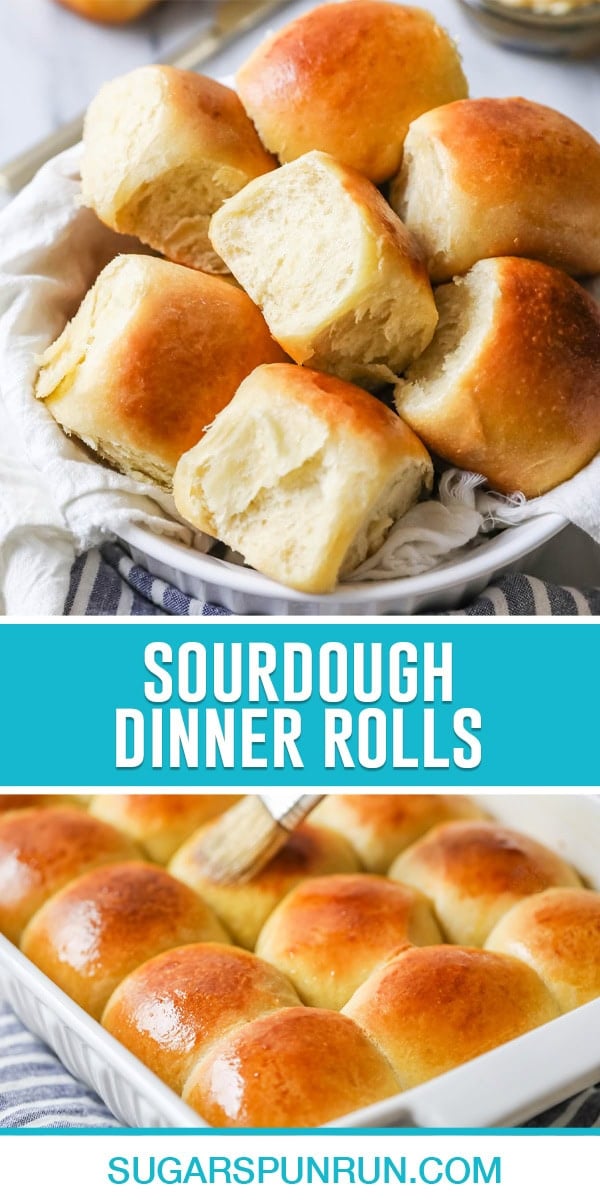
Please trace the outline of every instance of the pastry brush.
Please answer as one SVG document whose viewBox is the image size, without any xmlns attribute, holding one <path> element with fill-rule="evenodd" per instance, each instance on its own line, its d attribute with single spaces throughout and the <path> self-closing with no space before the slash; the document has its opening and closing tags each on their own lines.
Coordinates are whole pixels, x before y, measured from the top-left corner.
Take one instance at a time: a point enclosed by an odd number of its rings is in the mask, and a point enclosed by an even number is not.
<svg viewBox="0 0 600 1200">
<path fill-rule="evenodd" d="M 272 795 L 256 794 L 248 795 L 215 822 L 196 846 L 196 853 L 206 874 L 217 883 L 227 884 L 249 880 L 266 866 L 286 842 L 289 836 L 322 799 L 323 795 L 312 795 L 285 789 Z"/>
</svg>

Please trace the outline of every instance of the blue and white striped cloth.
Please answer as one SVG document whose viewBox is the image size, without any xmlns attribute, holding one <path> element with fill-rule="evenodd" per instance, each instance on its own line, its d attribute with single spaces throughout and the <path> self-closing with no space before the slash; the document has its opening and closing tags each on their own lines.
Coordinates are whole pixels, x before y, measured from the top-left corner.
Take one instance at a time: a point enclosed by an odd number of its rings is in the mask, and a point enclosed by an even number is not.
<svg viewBox="0 0 600 1200">
<path fill-rule="evenodd" d="M 39 1128 L 117 1128 L 118 1123 L 101 1101 L 82 1084 L 72 1077 L 43 1043 L 27 1031 L 7 1006 L 0 1001 L 0 1129 L 20 1127 Z M 575 1098 L 550 1110 L 529 1123 L 533 1127 L 600 1127 L 600 1084 Z"/>
<path fill-rule="evenodd" d="M 117 544 L 106 544 L 100 551 L 95 550 L 79 557 L 74 564 L 64 612 L 65 616 L 190 616 L 197 617 L 230 615 L 227 610 L 198 601 L 174 587 L 153 576 L 136 564 Z M 504 576 L 489 587 L 466 608 L 458 611 L 465 615 L 487 617 L 500 616 L 600 616 L 600 587 L 584 591 L 543 582 L 529 575 L 513 574 Z"/>
<path fill-rule="evenodd" d="M 32 1127 L 43 1128 L 118 1127 L 118 1122 L 99 1099 L 67 1071 L 44 1043 L 27 1031 L 5 1002 L 0 1001 L 0 1128 Z"/>
</svg>

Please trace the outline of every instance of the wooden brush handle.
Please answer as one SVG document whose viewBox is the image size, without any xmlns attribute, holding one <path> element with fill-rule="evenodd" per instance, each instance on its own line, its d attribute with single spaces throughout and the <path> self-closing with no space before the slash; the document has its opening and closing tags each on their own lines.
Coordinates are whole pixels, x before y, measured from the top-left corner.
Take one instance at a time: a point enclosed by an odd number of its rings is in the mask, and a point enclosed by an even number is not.
<svg viewBox="0 0 600 1200">
<path fill-rule="evenodd" d="M 276 822 L 288 832 L 292 832 L 309 813 L 313 810 L 323 797 L 322 795 L 300 793 L 294 790 L 285 789 L 273 795 L 261 795 L 261 800 Z"/>
</svg>

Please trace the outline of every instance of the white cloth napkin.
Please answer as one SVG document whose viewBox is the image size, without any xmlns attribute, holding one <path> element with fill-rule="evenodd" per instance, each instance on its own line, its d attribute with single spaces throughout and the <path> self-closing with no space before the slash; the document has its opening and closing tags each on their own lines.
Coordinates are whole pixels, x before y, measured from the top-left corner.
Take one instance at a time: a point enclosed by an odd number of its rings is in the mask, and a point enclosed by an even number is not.
<svg viewBox="0 0 600 1200">
<path fill-rule="evenodd" d="M 157 488 L 130 479 L 98 463 L 81 445 L 65 436 L 33 392 L 37 356 L 57 336 L 102 267 L 119 252 L 141 249 L 138 243 L 111 233 L 88 211 L 79 205 L 79 146 L 48 163 L 29 186 L 0 215 L 0 391 L 4 406 L 0 455 L 0 612 L 22 615 L 61 615 L 74 555 L 124 533 L 132 520 L 190 545 L 194 535 L 177 518 L 171 499 Z M 465 546 L 494 530 L 541 513 L 560 513 L 600 542 L 600 455 L 576 477 L 539 500 L 527 503 L 489 495 L 477 477 L 451 470 L 442 479 L 438 499 L 419 504 L 394 526 L 382 550 L 354 573 L 353 579 L 378 579 L 414 575 L 463 554 Z"/>
<path fill-rule="evenodd" d="M 119 533 L 134 519 L 189 544 L 193 535 L 177 519 L 171 499 L 158 488 L 131 480 L 101 465 L 76 442 L 68 439 L 33 393 L 37 357 L 59 333 L 101 268 L 119 252 L 141 249 L 137 243 L 109 232 L 90 211 L 78 206 L 80 148 L 73 148 L 44 166 L 35 179 L 0 215 L 0 391 L 4 406 L 0 447 L 1 496 L 0 503 L 0 610 L 21 615 L 62 615 L 73 556 Z"/>
</svg>

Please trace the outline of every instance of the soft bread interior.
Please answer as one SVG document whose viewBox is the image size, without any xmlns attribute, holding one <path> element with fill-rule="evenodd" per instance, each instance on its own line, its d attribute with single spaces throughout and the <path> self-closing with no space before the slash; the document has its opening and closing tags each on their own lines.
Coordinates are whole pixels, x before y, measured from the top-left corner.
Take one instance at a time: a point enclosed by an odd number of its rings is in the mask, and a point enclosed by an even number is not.
<svg viewBox="0 0 600 1200">
<path fill-rule="evenodd" d="M 225 200 L 239 191 L 246 182 L 246 177 L 235 169 L 207 162 L 205 166 L 191 166 L 185 163 L 173 168 L 157 179 L 141 185 L 115 213 L 115 224 L 122 233 L 134 233 L 149 245 L 158 249 L 172 261 L 215 273 L 228 274 L 228 269 L 210 245 L 208 230 L 211 218 Z"/>
<path fill-rule="evenodd" d="M 93 348 L 105 355 L 116 338 L 125 334 L 130 320 L 135 316 L 136 308 L 144 294 L 143 272 L 138 270 L 133 256 L 121 256 L 110 263 L 86 295 L 77 313 L 52 345 L 39 358 L 40 369 L 36 387 L 37 397 L 51 404 L 60 400 L 73 386 L 85 367 L 88 355 Z M 126 278 L 126 286 L 120 286 L 119 276 Z"/>
<path fill-rule="evenodd" d="M 434 410 L 470 368 L 480 353 L 482 345 L 493 328 L 495 304 L 501 292 L 494 276 L 494 264 L 484 261 L 476 266 L 467 276 L 435 290 L 435 299 L 439 314 L 439 321 L 434 338 L 422 355 L 413 363 L 395 389 L 396 409 L 410 422 L 410 413 L 427 409 Z"/>
<path fill-rule="evenodd" d="M 430 275 L 436 278 L 438 271 L 451 247 L 452 231 L 452 211 L 447 185 L 449 166 L 445 161 L 443 146 L 419 132 L 418 124 L 410 128 L 404 147 L 401 169 L 390 185 L 390 204 L 417 239 L 425 255 Z"/>
<path fill-rule="evenodd" d="M 107 84 L 91 106 L 85 123 L 82 174 L 82 200 L 117 232 L 134 235 L 175 262 L 216 273 L 227 273 L 227 269 L 210 244 L 207 231 L 211 217 L 224 201 L 245 186 L 248 177 L 242 170 L 214 160 L 206 148 L 193 142 L 181 116 L 177 125 L 176 103 L 168 97 L 167 85 L 157 68 L 130 73 Z"/>
<path fill-rule="evenodd" d="M 213 244 L 254 301 L 261 308 L 274 336 L 284 331 L 287 340 L 297 343 L 301 361 L 310 356 L 315 333 L 343 314 L 353 295 L 368 253 L 367 242 L 359 211 L 329 171 L 324 170 L 317 156 L 307 156 L 302 162 L 252 182 L 213 219 L 210 232 Z"/>
<path fill-rule="evenodd" d="M 425 347 L 433 331 L 435 311 L 426 279 L 417 278 L 411 256 L 418 254 L 410 238 L 404 251 L 396 243 L 397 230 L 389 230 L 394 217 L 374 189 L 365 195 L 355 177 L 326 155 L 314 152 L 268 176 L 250 184 L 215 215 L 209 228 L 213 245 L 264 315 L 274 337 L 297 363 L 327 371 L 368 388 L 383 381 L 394 382 L 400 372 Z"/>
<path fill-rule="evenodd" d="M 391 524 L 417 501 L 424 486 L 431 486 L 430 465 L 426 457 L 399 456 L 394 462 L 377 462 L 367 440 L 362 443 L 353 425 L 328 421 L 310 406 L 289 403 L 284 394 L 271 394 L 264 404 L 257 395 L 244 395 L 248 380 L 228 407 L 219 415 L 201 443 L 180 460 L 174 478 L 175 503 L 182 515 L 198 528 L 217 537 L 242 554 L 248 563 L 282 582 L 303 591 L 327 591 L 333 588 L 342 569 L 346 574 L 381 545 Z"/>
<path fill-rule="evenodd" d="M 97 384 L 88 360 L 93 352 L 96 361 L 109 361 L 115 344 L 126 337 L 129 324 L 136 319 L 136 313 L 145 293 L 143 266 L 137 264 L 131 255 L 115 259 L 103 272 L 96 284 L 88 293 L 76 315 L 67 325 L 60 336 L 42 355 L 36 387 L 36 398 L 45 401 L 52 414 L 67 434 L 76 436 L 111 465 L 145 481 L 149 480 L 169 489 L 172 481 L 172 467 L 167 463 L 162 463 L 155 453 L 144 454 L 133 446 L 99 436 L 95 424 L 94 408 L 91 404 L 86 416 L 85 407 L 71 401 L 72 394 L 93 394 Z"/>
</svg>

